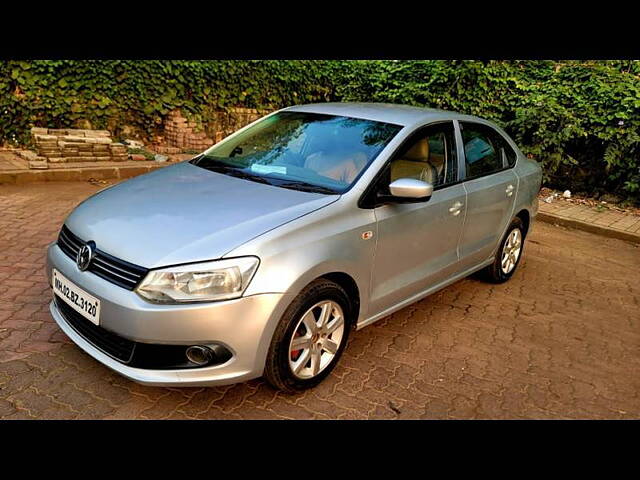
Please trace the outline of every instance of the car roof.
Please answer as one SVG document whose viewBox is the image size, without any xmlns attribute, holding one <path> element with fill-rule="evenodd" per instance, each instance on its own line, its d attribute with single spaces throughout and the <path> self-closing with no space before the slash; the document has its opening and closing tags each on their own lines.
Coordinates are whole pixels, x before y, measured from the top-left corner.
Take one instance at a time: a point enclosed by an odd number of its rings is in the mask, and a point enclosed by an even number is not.
<svg viewBox="0 0 640 480">
<path fill-rule="evenodd" d="M 332 102 L 330 103 L 320 103 L 294 106 L 283 109 L 282 111 L 295 111 L 326 114 L 358 118 L 389 123 L 404 126 L 409 126 L 417 124 L 441 120 L 449 120 L 454 119 L 475 121 L 492 124 L 486 120 L 476 117 L 445 110 L 418 107 L 400 104 L 355 102 Z"/>
</svg>

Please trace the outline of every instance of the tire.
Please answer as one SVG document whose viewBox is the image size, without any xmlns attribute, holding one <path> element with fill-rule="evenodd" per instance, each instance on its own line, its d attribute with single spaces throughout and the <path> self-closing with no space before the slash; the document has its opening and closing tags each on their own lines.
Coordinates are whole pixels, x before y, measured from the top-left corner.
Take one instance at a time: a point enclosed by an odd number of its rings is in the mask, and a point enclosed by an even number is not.
<svg viewBox="0 0 640 480">
<path fill-rule="evenodd" d="M 516 270 L 521 258 L 522 258 L 525 238 L 524 225 L 522 221 L 519 217 L 515 217 L 510 224 L 503 238 L 493 263 L 484 269 L 483 273 L 484 278 L 489 282 L 498 284 L 503 283 L 510 279 Z M 511 249 L 512 253 L 516 253 L 513 249 L 514 247 L 509 245 L 510 242 L 513 246 L 513 238 L 514 234 L 519 240 L 519 249 L 514 263 L 512 256 L 507 263 L 507 268 L 502 267 L 506 249 Z"/>
<path fill-rule="evenodd" d="M 348 336 L 353 320 L 352 305 L 345 290 L 334 282 L 319 278 L 306 287 L 294 300 L 285 312 L 274 333 L 267 357 L 264 374 L 265 379 L 276 389 L 290 393 L 311 388 L 315 386 L 328 376 L 338 362 L 348 340 Z M 322 315 L 325 310 L 328 314 L 326 325 L 318 330 L 311 331 L 321 324 Z M 301 349 L 295 349 L 294 339 L 300 344 Z M 342 327 L 339 326 L 338 316 L 342 316 Z M 316 321 L 314 328 L 310 322 Z M 336 329 L 329 333 L 330 328 Z M 298 373 L 293 372 L 298 367 Z M 309 347 L 305 349 L 303 343 Z"/>
</svg>

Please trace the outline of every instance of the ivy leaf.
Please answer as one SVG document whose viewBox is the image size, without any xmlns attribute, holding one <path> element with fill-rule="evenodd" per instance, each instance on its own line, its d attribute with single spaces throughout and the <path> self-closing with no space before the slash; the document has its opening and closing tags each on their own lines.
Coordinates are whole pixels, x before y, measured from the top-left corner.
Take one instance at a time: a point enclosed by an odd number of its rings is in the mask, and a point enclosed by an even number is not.
<svg viewBox="0 0 640 480">
<path fill-rule="evenodd" d="M 106 97 L 103 97 L 99 100 L 98 105 L 100 108 L 104 108 L 111 104 L 111 100 L 110 99 Z"/>
</svg>

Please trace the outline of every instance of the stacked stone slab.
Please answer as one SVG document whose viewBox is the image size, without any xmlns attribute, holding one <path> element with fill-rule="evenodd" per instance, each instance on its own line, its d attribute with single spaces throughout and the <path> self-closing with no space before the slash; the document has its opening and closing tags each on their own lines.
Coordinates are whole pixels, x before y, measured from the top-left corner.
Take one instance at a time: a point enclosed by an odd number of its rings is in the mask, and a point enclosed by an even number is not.
<svg viewBox="0 0 640 480">
<path fill-rule="evenodd" d="M 47 159 L 30 150 L 23 149 L 15 150 L 16 155 L 28 161 L 29 169 L 48 169 Z"/>
<path fill-rule="evenodd" d="M 126 146 L 120 143 L 113 142 L 110 136 L 110 132 L 106 130 L 60 129 L 31 128 L 38 155 L 46 158 L 48 162 L 55 163 L 93 162 L 108 161 L 125 161 L 128 157 Z"/>
<path fill-rule="evenodd" d="M 210 147 L 215 142 L 203 131 L 196 131 L 199 125 L 195 122 L 190 122 L 184 118 L 179 110 L 175 110 L 170 113 L 165 123 L 164 139 L 166 143 L 165 147 L 187 150 L 192 150 L 201 151 Z M 178 153 L 166 151 L 161 153 Z"/>
</svg>

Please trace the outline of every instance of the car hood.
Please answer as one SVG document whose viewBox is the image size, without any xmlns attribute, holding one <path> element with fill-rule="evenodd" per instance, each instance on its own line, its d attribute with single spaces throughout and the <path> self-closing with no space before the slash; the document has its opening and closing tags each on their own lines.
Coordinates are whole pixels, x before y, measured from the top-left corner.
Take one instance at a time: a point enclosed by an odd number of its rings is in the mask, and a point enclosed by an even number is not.
<svg viewBox="0 0 640 480">
<path fill-rule="evenodd" d="M 148 268 L 216 259 L 251 239 L 290 221 L 334 202 L 340 196 L 296 191 L 212 172 L 186 162 L 160 169 L 106 189 L 82 202 L 69 216 L 65 223 L 72 232 L 85 241 L 94 240 L 98 249 L 126 261 Z"/>
</svg>

